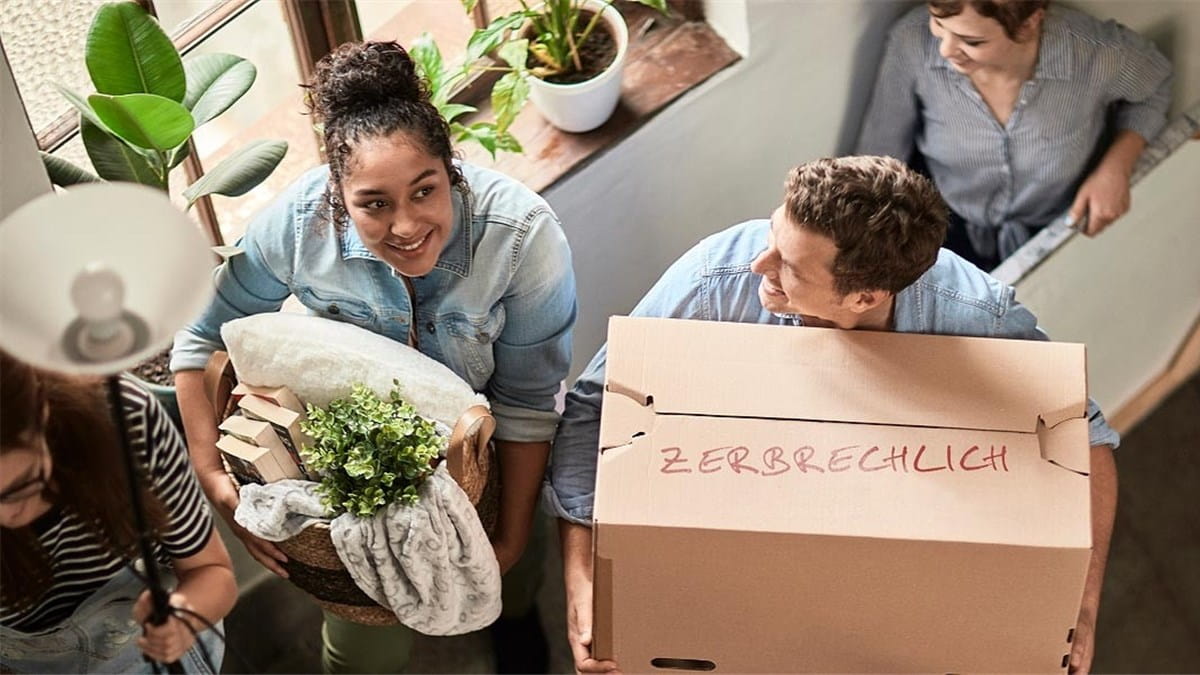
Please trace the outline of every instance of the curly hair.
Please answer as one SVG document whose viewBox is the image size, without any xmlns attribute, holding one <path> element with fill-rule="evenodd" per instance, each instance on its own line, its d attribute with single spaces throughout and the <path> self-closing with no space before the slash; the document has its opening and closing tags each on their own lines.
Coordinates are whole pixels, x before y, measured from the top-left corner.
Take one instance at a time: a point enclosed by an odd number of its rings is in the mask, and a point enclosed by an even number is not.
<svg viewBox="0 0 1200 675">
<path fill-rule="evenodd" d="M 974 11 L 983 17 L 993 19 L 999 23 L 1010 40 L 1018 41 L 1021 27 L 1029 17 L 1039 10 L 1046 9 L 1050 0 L 928 0 L 927 5 L 930 12 L 934 17 L 943 18 L 955 16 L 961 13 L 968 4 Z"/>
<path fill-rule="evenodd" d="M 948 208 L 932 182 L 896 159 L 887 157 L 862 156 L 821 159 L 798 166 L 790 171 L 785 183 L 785 209 L 791 223 L 833 239 L 838 251 L 832 269 L 836 291 L 843 295 L 859 291 L 882 290 L 896 293 L 910 285 L 935 263 L 947 230 Z"/>
<path fill-rule="evenodd" d="M 323 127 L 324 143 L 330 170 L 330 179 L 324 195 L 325 208 L 324 219 L 341 232 L 350 220 L 342 199 L 342 182 L 351 164 L 355 145 L 366 139 L 387 136 L 398 131 L 406 132 L 431 155 L 442 159 L 452 186 L 465 185 L 465 180 L 454 162 L 449 127 L 430 100 L 429 93 L 409 54 L 397 42 L 356 42 L 344 44 L 318 61 L 306 101 L 309 112 Z"/>
</svg>

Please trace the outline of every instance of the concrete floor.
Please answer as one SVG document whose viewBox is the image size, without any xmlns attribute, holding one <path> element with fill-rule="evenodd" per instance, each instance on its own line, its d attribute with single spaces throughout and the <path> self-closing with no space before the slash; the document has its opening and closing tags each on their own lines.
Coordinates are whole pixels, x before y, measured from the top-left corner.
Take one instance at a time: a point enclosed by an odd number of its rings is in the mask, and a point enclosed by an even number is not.
<svg viewBox="0 0 1200 675">
<path fill-rule="evenodd" d="M 1190 380 L 1125 438 L 1117 457 L 1120 476 L 1120 500 L 1097 634 L 1094 672 L 1171 673 L 1200 672 L 1200 378 Z M 226 655 L 224 673 L 270 673 L 319 672 L 320 613 L 304 594 L 279 579 L 264 576 L 246 592 L 226 622 L 232 648 Z M 493 667 L 486 631 L 452 638 L 419 638 L 408 673 L 488 673 Z M 552 672 L 572 673 L 565 637 L 563 602 L 557 544 L 552 532 L 546 563 L 547 578 L 539 599 L 543 623 L 550 637 Z"/>
</svg>

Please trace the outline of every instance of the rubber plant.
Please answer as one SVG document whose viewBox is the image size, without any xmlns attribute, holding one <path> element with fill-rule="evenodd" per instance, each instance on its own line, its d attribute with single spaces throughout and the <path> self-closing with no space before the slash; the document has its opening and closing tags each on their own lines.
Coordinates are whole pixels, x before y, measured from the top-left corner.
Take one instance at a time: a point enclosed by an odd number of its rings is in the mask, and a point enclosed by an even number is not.
<svg viewBox="0 0 1200 675">
<path fill-rule="evenodd" d="M 85 62 L 95 92 L 85 97 L 60 85 L 56 87 L 79 112 L 82 141 L 95 173 L 48 153 L 41 154 L 53 184 L 64 187 L 85 182 L 112 181 L 135 182 L 168 191 L 170 172 L 188 156 L 188 141 L 196 129 L 224 112 L 245 94 L 256 78 L 256 67 L 246 59 L 230 54 L 215 53 L 181 56 L 158 22 L 136 3 L 123 1 L 103 4 L 95 14 L 86 39 Z M 265 180 L 284 157 L 288 145 L 282 140 L 257 140 L 235 151 L 182 192 L 189 208 L 203 195 L 240 196 Z"/>
</svg>

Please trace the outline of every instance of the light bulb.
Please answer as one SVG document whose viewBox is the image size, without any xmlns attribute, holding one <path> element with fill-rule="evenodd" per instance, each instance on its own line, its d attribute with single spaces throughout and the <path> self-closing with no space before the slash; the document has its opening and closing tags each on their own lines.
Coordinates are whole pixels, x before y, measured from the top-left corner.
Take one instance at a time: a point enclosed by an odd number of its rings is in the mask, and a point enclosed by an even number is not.
<svg viewBox="0 0 1200 675">
<path fill-rule="evenodd" d="M 71 300 L 79 316 L 80 330 L 76 333 L 73 346 L 78 354 L 88 361 L 105 361 L 120 358 L 135 350 L 137 346 L 137 332 L 124 309 L 124 282 L 118 273 L 103 262 L 92 262 L 85 266 L 76 276 L 71 285 L 70 294 Z"/>
</svg>

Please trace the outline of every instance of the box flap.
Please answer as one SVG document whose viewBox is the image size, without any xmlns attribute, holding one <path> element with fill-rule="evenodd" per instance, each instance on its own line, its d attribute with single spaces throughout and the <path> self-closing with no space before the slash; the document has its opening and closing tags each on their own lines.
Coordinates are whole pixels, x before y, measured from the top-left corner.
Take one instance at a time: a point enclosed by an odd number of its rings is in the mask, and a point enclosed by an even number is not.
<svg viewBox="0 0 1200 675">
<path fill-rule="evenodd" d="M 656 414 L 713 415 L 1006 431 L 1036 433 L 1040 420 L 1051 429 L 1066 419 L 1084 416 L 1086 407 L 1085 350 L 1081 344 L 741 324 L 671 319 L 615 317 L 610 318 L 606 389 L 640 404 L 648 401 Z M 625 444 L 651 419 L 629 413 L 601 425 L 601 448 Z"/>
</svg>

